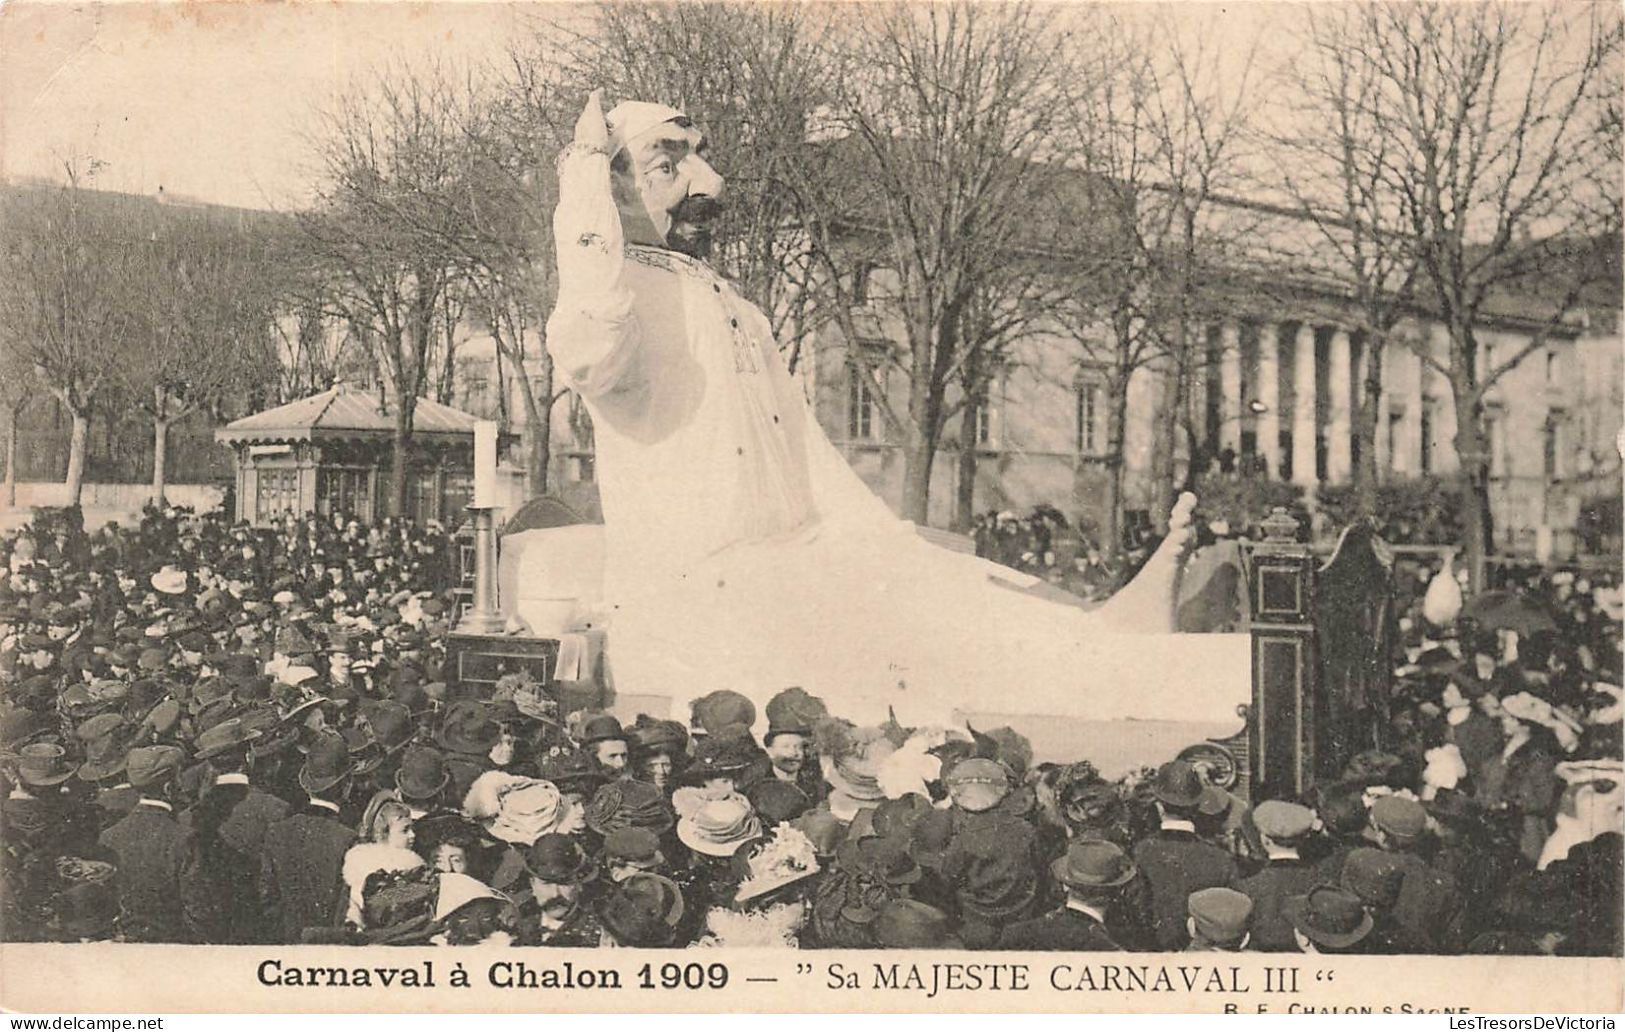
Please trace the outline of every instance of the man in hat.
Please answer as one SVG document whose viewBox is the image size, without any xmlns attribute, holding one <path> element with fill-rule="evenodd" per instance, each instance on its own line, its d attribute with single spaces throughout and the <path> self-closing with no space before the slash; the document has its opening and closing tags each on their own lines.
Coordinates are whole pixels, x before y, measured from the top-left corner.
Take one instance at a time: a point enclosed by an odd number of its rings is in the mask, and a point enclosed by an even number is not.
<svg viewBox="0 0 1625 1032">
<path fill-rule="evenodd" d="M 357 838 L 354 829 L 341 819 L 338 799 L 343 798 L 354 767 L 346 744 L 340 735 L 326 733 L 309 748 L 297 781 L 307 794 L 307 805 L 268 828 L 263 845 L 260 875 L 260 895 L 280 942 L 297 943 L 305 940 L 306 930 L 338 927 L 343 918 L 345 894 L 341 876 L 344 855 Z"/>
<path fill-rule="evenodd" d="M 1375 922 L 1355 894 L 1343 888 L 1324 884 L 1312 886 L 1305 894 L 1289 897 L 1282 908 L 1291 927 L 1295 950 L 1304 953 L 1349 954 L 1369 952 L 1363 945 L 1372 932 Z"/>
<path fill-rule="evenodd" d="M 812 761 L 812 728 L 804 714 L 792 708 L 774 705 L 781 697 L 775 697 L 767 707 L 769 725 L 763 736 L 764 752 L 739 777 L 739 789 L 748 794 L 760 782 L 771 779 L 795 786 L 815 804 L 825 798 L 827 789 L 818 764 Z"/>
<path fill-rule="evenodd" d="M 207 763 L 211 780 L 197 802 L 181 815 L 182 824 L 192 832 L 208 869 L 194 881 L 193 896 L 209 896 L 209 906 L 198 908 L 214 926 L 207 942 L 271 943 L 276 930 L 265 921 L 258 894 L 258 875 L 263 863 L 263 848 L 267 830 L 288 816 L 290 808 L 285 801 L 251 784 L 249 749 L 259 733 L 238 717 L 211 727 L 197 737 L 197 757 Z"/>
<path fill-rule="evenodd" d="M 1396 795 L 1383 795 L 1374 800 L 1369 811 L 1371 835 L 1378 847 L 1391 854 L 1404 866 L 1401 886 L 1393 911 L 1394 922 L 1428 952 L 1441 952 L 1460 946 L 1458 926 L 1462 917 L 1460 896 L 1453 876 L 1429 863 L 1424 854 L 1429 838 L 1426 810 L 1418 801 Z"/>
<path fill-rule="evenodd" d="M 141 797 L 130 814 L 101 834 L 100 843 L 117 855 L 121 931 L 129 941 L 165 943 L 185 942 L 190 938 L 184 916 L 184 878 L 192 856 L 191 837 L 175 817 L 171 800 L 174 784 L 186 756 L 175 746 L 151 746 L 131 750 L 127 763 L 128 778 Z"/>
<path fill-rule="evenodd" d="M 1158 832 L 1134 845 L 1133 857 L 1149 888 L 1152 931 L 1157 948 L 1167 951 L 1183 950 L 1188 941 L 1188 902 L 1192 893 L 1202 889 L 1234 885 L 1239 876 L 1234 855 L 1198 837 L 1196 822 L 1204 805 L 1222 808 L 1224 802 L 1191 764 L 1176 759 L 1161 766 L 1151 786 L 1159 817 Z"/>
<path fill-rule="evenodd" d="M 538 837 L 526 854 L 524 864 L 529 886 L 518 897 L 519 945 L 591 947 L 600 945 L 602 928 L 592 909 L 588 888 L 595 878 L 596 869 L 592 860 L 574 839 L 565 834 L 549 833 Z"/>
<path fill-rule="evenodd" d="M 1267 952 L 1291 951 L 1296 948 L 1291 923 L 1284 909 L 1286 899 L 1306 893 L 1319 879 L 1315 867 L 1300 856 L 1299 847 L 1310 835 L 1314 827 L 1314 814 L 1307 806 L 1271 799 L 1254 808 L 1253 817 L 1266 857 L 1263 867 L 1253 874 L 1240 880 L 1235 886 L 1253 900 L 1253 945 L 1256 950 Z"/>
<path fill-rule="evenodd" d="M 95 855 L 100 824 L 93 812 L 76 804 L 63 788 L 74 773 L 61 746 L 50 743 L 36 742 L 19 746 L 10 766 L 10 792 L 0 805 L 0 895 L 0 918 L 4 919 L 5 938 L 21 941 L 40 937 L 46 919 L 51 888 L 57 882 L 55 864 L 59 857 Z"/>
<path fill-rule="evenodd" d="M 1131 948 L 1125 940 L 1133 941 L 1114 921 L 1114 907 L 1125 889 L 1135 880 L 1137 871 L 1130 857 L 1112 842 L 1082 841 L 1071 844 L 1065 855 L 1052 862 L 1051 875 L 1066 891 L 1065 905 L 1043 916 L 1009 925 L 998 937 L 999 949 L 1091 951 L 1116 952 Z"/>
<path fill-rule="evenodd" d="M 1246 949 L 1250 938 L 1249 928 L 1253 907 L 1251 899 L 1243 893 L 1227 887 L 1211 887 L 1191 893 L 1187 903 L 1189 945 L 1185 948 L 1187 952 L 1240 952 Z"/>
<path fill-rule="evenodd" d="M 973 703 L 985 683 L 1034 679 L 1033 694 L 1097 710 L 1106 695 L 1081 700 L 1074 682 L 1058 674 L 1086 658 L 1112 656 L 1096 639 L 1119 628 L 1168 630 L 1177 560 L 1189 538 L 1192 498 L 1184 497 L 1170 517 L 1168 533 L 1135 582 L 1092 616 L 1059 604 L 1007 597 L 994 564 L 929 545 L 871 493 L 825 436 L 780 359 L 768 318 L 704 263 L 724 182 L 706 160 L 704 135 L 683 113 L 665 105 L 626 101 L 605 114 L 595 91 L 578 120 L 575 139 L 559 159 L 560 190 L 555 222 L 559 292 L 545 335 L 562 382 L 577 392 L 593 417 L 606 528 L 604 595 L 616 601 L 616 683 L 657 685 L 679 698 L 695 698 L 718 680 L 742 686 L 817 680 L 845 692 L 840 710 L 918 703 L 899 688 L 898 670 L 929 684 L 942 711 Z M 784 612 L 818 612 L 822 618 L 794 628 Z M 857 642 L 883 642 L 884 648 L 859 650 Z M 787 643 L 786 629 L 806 636 Z"/>
<path fill-rule="evenodd" d="M 588 717 L 582 724 L 581 746 L 591 754 L 602 772 L 603 779 L 612 781 L 627 776 L 630 753 L 627 736 L 618 719 L 606 712 Z"/>
</svg>

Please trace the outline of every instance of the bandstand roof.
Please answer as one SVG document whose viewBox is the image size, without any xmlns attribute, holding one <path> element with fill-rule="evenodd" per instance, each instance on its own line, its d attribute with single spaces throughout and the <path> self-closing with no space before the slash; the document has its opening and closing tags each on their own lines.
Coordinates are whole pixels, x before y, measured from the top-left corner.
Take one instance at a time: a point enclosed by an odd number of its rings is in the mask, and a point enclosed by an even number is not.
<svg viewBox="0 0 1625 1032">
<path fill-rule="evenodd" d="M 346 440 L 385 440 L 393 437 L 395 416 L 392 399 L 381 404 L 378 394 L 339 385 L 321 393 L 233 421 L 215 431 L 216 442 L 227 444 Z M 426 398 L 417 399 L 413 423 L 413 437 L 446 440 L 472 436 L 477 417 Z"/>
</svg>

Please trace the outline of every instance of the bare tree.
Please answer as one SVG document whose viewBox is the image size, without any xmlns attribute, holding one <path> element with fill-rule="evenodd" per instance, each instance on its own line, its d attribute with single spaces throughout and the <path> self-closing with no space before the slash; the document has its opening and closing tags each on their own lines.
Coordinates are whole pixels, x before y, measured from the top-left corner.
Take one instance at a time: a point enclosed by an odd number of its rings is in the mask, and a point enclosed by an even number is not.
<svg viewBox="0 0 1625 1032">
<path fill-rule="evenodd" d="M 1620 57 L 1620 12 L 1603 6 L 1557 7 L 1497 3 L 1480 5 L 1373 5 L 1361 7 L 1344 37 L 1371 66 L 1374 83 L 1368 103 L 1371 129 L 1388 138 L 1383 185 L 1395 193 L 1416 246 L 1426 304 L 1445 331 L 1449 351 L 1441 357 L 1424 341 L 1417 347 L 1425 362 L 1443 375 L 1453 393 L 1457 450 L 1466 485 L 1463 519 L 1466 559 L 1475 587 L 1482 585 L 1484 556 L 1493 537 L 1489 500 L 1490 457 L 1485 434 L 1485 395 L 1509 371 L 1568 328 L 1576 303 L 1604 265 L 1602 256 L 1619 248 L 1618 139 L 1595 131 L 1619 99 L 1606 86 Z M 1477 335 L 1493 305 L 1509 296 L 1529 296 L 1537 274 L 1554 300 L 1530 312 L 1537 325 L 1524 345 L 1487 363 Z"/>
<path fill-rule="evenodd" d="M 1368 516 L 1375 511 L 1377 482 L 1377 420 L 1384 387 L 1384 362 L 1397 327 L 1414 309 L 1421 258 L 1399 195 L 1390 188 L 1389 172 L 1399 146 L 1398 137 L 1386 129 L 1379 102 L 1384 82 L 1356 27 L 1363 15 L 1350 8 L 1323 13 L 1310 12 L 1305 51 L 1307 59 L 1294 64 L 1287 85 L 1296 102 L 1288 106 L 1292 128 L 1276 137 L 1278 174 L 1288 196 L 1314 232 L 1302 250 L 1276 256 L 1290 263 L 1297 281 L 1326 276 L 1348 294 L 1352 305 L 1338 306 L 1341 317 L 1352 317 L 1368 357 L 1353 426 L 1357 460 L 1354 468 L 1355 512 Z"/>
<path fill-rule="evenodd" d="M 378 74 L 366 87 L 341 98 L 325 118 L 317 145 L 324 176 L 313 209 L 295 215 L 308 259 L 326 273 L 319 292 L 304 300 L 349 323 L 367 348 L 392 398 L 394 423 L 390 513 L 405 512 L 411 439 L 417 399 L 429 389 L 432 371 L 431 354 L 439 339 L 443 295 L 458 274 L 457 258 L 445 241 L 456 233 L 457 208 L 450 198 L 458 187 L 464 140 L 455 93 L 447 78 L 434 70 Z"/>
<path fill-rule="evenodd" d="M 0 215 L 0 323 L 9 324 L 7 349 L 15 348 L 19 361 L 36 369 L 41 383 L 61 402 L 72 420 L 66 480 L 68 505 L 80 504 L 91 416 L 99 396 L 112 385 L 114 357 L 135 331 L 137 307 L 130 294 L 133 280 L 131 220 L 124 201 L 98 194 L 82 185 L 88 171 L 69 161 L 64 186 L 8 191 Z"/>
<path fill-rule="evenodd" d="M 16 489 L 18 452 L 17 439 L 20 417 L 42 386 L 33 367 L 26 362 L 23 350 L 12 336 L 17 328 L 8 321 L 0 321 L 0 361 L 0 411 L 4 411 L 6 424 L 6 441 L 4 487 L 4 504 L 13 509 L 16 505 Z"/>
<path fill-rule="evenodd" d="M 826 122 L 846 137 L 824 147 L 820 159 L 803 162 L 792 184 L 824 303 L 849 344 L 849 361 L 870 386 L 887 427 L 903 452 L 902 516 L 923 524 L 927 517 L 932 466 L 950 410 L 949 391 L 971 351 L 987 341 L 964 339 L 966 311 L 997 269 L 1032 238 L 1037 195 L 1049 185 L 1058 82 L 1065 80 L 1071 36 L 1051 13 L 1026 5 L 991 7 L 956 2 L 915 7 L 847 7 L 837 13 L 843 52 Z M 850 305 L 854 269 L 875 258 L 895 272 L 899 290 L 892 307 L 905 329 L 901 343 L 885 350 L 868 348 L 852 323 Z M 901 406 L 881 387 L 886 370 L 900 372 L 908 390 Z"/>
<path fill-rule="evenodd" d="M 162 503 L 167 481 L 168 432 L 173 425 L 200 410 L 212 411 L 273 375 L 275 352 L 271 337 L 272 295 L 263 271 L 268 265 L 266 241 L 260 228 L 244 218 L 154 206 L 140 213 L 138 226 L 147 230 L 132 242 L 131 266 L 136 276 L 129 298 L 138 322 L 126 346 L 117 350 L 115 368 L 123 396 L 150 420 L 153 433 L 152 491 L 155 502 Z"/>
<path fill-rule="evenodd" d="M 1143 107 L 1144 123 L 1154 142 L 1154 173 L 1137 198 L 1137 232 L 1154 242 L 1150 304 L 1166 367 L 1169 388 L 1160 413 L 1165 465 L 1158 478 L 1166 493 L 1157 511 L 1166 512 L 1202 471 L 1201 438 L 1191 406 L 1193 385 L 1206 377 L 1211 358 L 1204 332 L 1192 332 L 1214 311 L 1233 310 L 1237 300 L 1234 276 L 1250 228 L 1238 209 L 1218 203 L 1237 194 L 1244 181 L 1243 147 L 1253 119 L 1253 52 L 1224 56 L 1199 28 L 1163 17 L 1130 47 L 1156 55 L 1142 66 L 1143 85 L 1131 89 Z M 1189 458 L 1183 479 L 1177 474 L 1177 450 L 1182 437 Z"/>
</svg>

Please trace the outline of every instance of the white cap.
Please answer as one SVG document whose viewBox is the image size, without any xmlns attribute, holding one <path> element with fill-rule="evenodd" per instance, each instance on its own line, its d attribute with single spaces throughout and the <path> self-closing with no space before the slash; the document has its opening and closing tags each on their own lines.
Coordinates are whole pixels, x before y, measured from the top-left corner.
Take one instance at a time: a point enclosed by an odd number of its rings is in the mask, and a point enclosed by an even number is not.
<svg viewBox="0 0 1625 1032">
<path fill-rule="evenodd" d="M 608 149 L 612 158 L 633 139 L 655 127 L 674 120 L 687 118 L 683 112 L 663 104 L 635 101 L 624 101 L 613 108 L 605 118 L 609 132 Z"/>
</svg>

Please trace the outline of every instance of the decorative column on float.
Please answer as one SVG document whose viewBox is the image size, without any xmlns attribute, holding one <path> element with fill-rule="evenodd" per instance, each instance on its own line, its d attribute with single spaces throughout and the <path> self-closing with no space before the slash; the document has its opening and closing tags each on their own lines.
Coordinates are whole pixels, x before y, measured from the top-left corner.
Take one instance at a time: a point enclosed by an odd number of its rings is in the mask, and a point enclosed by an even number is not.
<svg viewBox="0 0 1625 1032">
<path fill-rule="evenodd" d="M 467 508 L 472 517 L 475 541 L 475 577 L 472 604 L 455 629 L 461 634 L 500 634 L 506 622 L 498 607 L 496 576 L 497 557 L 494 523 L 494 510 L 496 506 L 496 465 L 497 423 L 484 420 L 475 423 L 473 501 Z"/>
<path fill-rule="evenodd" d="M 1315 634 L 1313 612 L 1315 561 L 1308 547 L 1297 540 L 1298 520 L 1279 506 L 1262 523 L 1265 538 L 1250 551 L 1249 588 L 1251 627 L 1252 695 L 1249 725 L 1249 767 L 1253 800 L 1297 797 L 1313 785 L 1315 764 L 1316 684 Z"/>
</svg>

